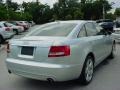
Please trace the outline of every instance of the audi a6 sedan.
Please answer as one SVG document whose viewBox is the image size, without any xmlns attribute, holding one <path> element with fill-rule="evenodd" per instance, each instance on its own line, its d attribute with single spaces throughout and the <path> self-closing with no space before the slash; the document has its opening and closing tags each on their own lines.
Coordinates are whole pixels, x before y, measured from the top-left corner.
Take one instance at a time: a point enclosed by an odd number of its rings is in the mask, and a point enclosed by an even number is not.
<svg viewBox="0 0 120 90">
<path fill-rule="evenodd" d="M 114 52 L 113 54 L 115 42 L 112 38 L 111 35 L 107 34 L 104 30 L 100 30 L 100 27 L 93 21 L 58 21 L 56 22 L 48 23 L 40 26 L 40 27 L 35 30 L 32 31 L 24 37 L 20 39 L 15 39 L 10 41 L 7 47 L 8 54 L 8 58 L 6 59 L 7 69 L 8 67 L 8 72 L 11 73 L 25 77 L 35 79 L 49 81 L 66 81 L 70 80 L 77 79 L 83 84 L 88 84 L 92 81 L 94 70 L 95 67 L 108 56 L 112 58 L 113 58 L 114 54 Z"/>
</svg>

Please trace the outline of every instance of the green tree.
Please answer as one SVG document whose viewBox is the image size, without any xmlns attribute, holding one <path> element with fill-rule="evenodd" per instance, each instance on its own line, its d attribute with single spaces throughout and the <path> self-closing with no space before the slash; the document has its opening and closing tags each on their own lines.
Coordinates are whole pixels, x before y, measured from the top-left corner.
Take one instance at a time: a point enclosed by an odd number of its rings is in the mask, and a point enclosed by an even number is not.
<svg viewBox="0 0 120 90">
<path fill-rule="evenodd" d="M 115 20 L 116 18 L 116 16 L 115 15 L 111 13 L 107 13 L 105 17 L 107 18 L 105 19 L 110 19 Z"/>
<path fill-rule="evenodd" d="M 6 11 L 7 13 L 6 7 L 2 4 L 0 4 L 0 20 L 6 20 L 7 18 L 7 16 Z"/>
<path fill-rule="evenodd" d="M 108 10 L 109 11 L 111 9 L 111 5 L 109 4 L 107 0 L 94 0 L 96 1 L 92 0 L 85 0 L 87 1 L 83 4 L 82 5 L 82 11 L 84 14 L 84 19 L 98 19 L 102 18 L 103 14 L 103 7 L 104 5 L 105 12 L 106 14 Z"/>
<path fill-rule="evenodd" d="M 74 19 L 77 20 L 83 19 L 83 13 L 81 11 L 77 10 L 74 12 Z"/>
<path fill-rule="evenodd" d="M 70 15 L 68 15 L 64 18 L 67 20 L 72 20 L 72 16 Z"/>
<path fill-rule="evenodd" d="M 33 20 L 37 23 L 44 23 L 49 22 L 52 18 L 53 14 L 51 8 L 50 10 L 50 6 L 46 5 L 44 5 L 40 3 L 39 4 L 35 2 L 31 2 L 27 3 L 23 2 L 23 4 L 22 4 L 25 9 L 25 13 L 26 12 L 32 15 Z"/>
<path fill-rule="evenodd" d="M 12 2 L 11 0 L 6 0 L 6 3 L 9 9 L 13 9 L 11 10 L 16 11 L 17 10 L 19 6 L 16 2 Z"/>
<path fill-rule="evenodd" d="M 114 15 L 115 14 L 118 18 L 120 15 L 120 8 L 116 8 Z"/>
<path fill-rule="evenodd" d="M 76 11 L 80 12 L 79 14 L 79 16 L 81 12 L 82 13 L 81 10 L 80 2 L 77 0 L 59 0 L 58 2 L 54 4 L 53 8 L 54 16 L 55 14 L 58 18 L 58 19 L 62 20 L 66 20 L 67 18 L 70 19 L 71 18 L 72 19 L 76 19 L 77 15 L 78 17 L 78 12 L 76 16 Z M 81 15 L 79 19 L 81 19 L 82 16 Z"/>
</svg>

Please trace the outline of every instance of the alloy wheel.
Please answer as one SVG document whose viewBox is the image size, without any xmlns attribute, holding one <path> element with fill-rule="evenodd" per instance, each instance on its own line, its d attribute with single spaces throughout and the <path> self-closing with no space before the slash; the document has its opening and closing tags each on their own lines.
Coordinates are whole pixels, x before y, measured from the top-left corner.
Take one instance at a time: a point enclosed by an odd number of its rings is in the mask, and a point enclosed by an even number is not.
<svg viewBox="0 0 120 90">
<path fill-rule="evenodd" d="M 85 77 L 87 82 L 90 82 L 93 76 L 93 73 L 94 67 L 92 58 L 89 58 L 86 63 L 85 73 Z"/>
</svg>

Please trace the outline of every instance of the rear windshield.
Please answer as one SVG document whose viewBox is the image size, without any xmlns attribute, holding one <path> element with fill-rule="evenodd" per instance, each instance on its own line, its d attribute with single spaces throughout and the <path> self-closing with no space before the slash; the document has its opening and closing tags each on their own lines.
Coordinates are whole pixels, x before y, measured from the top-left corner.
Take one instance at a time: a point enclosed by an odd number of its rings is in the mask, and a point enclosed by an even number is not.
<svg viewBox="0 0 120 90">
<path fill-rule="evenodd" d="M 30 34 L 28 35 L 31 36 L 66 36 L 75 28 L 76 24 L 74 23 L 53 23 L 55 24 L 50 24 L 46 25 L 43 27 L 36 30 Z"/>
</svg>

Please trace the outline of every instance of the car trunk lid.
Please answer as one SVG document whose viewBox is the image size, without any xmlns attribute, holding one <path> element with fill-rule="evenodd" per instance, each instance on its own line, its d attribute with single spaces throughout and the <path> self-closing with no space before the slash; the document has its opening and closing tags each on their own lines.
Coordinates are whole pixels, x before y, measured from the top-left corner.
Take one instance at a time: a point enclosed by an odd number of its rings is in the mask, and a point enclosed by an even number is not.
<svg viewBox="0 0 120 90">
<path fill-rule="evenodd" d="M 18 39 L 10 41 L 11 49 L 9 56 L 9 57 L 17 59 L 31 60 L 34 61 L 32 60 L 37 61 L 44 61 L 49 58 L 48 57 L 48 56 L 50 48 L 54 43 L 56 40 L 58 40 L 56 41 L 63 39 L 60 37 L 44 37 L 33 36 L 29 37 L 25 37 L 21 39 L 18 40 Z"/>
</svg>

